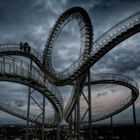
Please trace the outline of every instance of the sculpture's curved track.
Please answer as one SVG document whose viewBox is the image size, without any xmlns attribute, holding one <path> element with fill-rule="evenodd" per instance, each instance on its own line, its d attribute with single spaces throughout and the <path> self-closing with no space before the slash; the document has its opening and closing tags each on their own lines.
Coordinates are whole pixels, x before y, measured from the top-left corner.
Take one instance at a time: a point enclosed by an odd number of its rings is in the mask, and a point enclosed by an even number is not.
<svg viewBox="0 0 140 140">
<path fill-rule="evenodd" d="M 108 73 L 104 74 L 100 74 L 92 75 L 91 78 L 91 85 L 102 84 L 112 84 L 121 85 L 130 89 L 131 91 L 132 96 L 127 97 L 127 98 L 120 103 L 122 104 L 118 104 L 117 108 L 111 108 L 113 109 L 107 112 L 105 110 L 104 114 L 103 112 L 98 112 L 100 113 L 95 115 L 97 116 L 93 116 L 93 121 L 96 121 L 104 119 L 108 117 L 116 114 L 120 112 L 132 104 L 137 98 L 139 94 L 139 88 L 137 83 L 132 79 L 128 77 L 119 74 L 115 74 Z M 74 91 L 65 109 L 64 115 L 66 119 L 67 119 L 70 114 L 72 109 L 73 109 L 74 105 L 76 102 L 76 95 Z M 87 81 L 89 80 L 86 80 L 84 86 L 86 86 L 88 85 Z M 130 100 L 125 100 L 128 99 Z M 127 94 L 125 95 L 127 96 Z"/>
<path fill-rule="evenodd" d="M 137 13 L 127 18 L 118 24 L 113 27 L 98 39 L 94 42 L 94 46 L 92 49 L 92 50 L 85 61 L 83 63 L 82 58 L 83 60 L 83 55 L 81 54 L 79 58 L 75 61 L 73 65 L 72 64 L 70 70 L 71 68 L 74 72 L 75 70 L 75 77 L 71 77 L 70 75 L 68 80 L 67 78 L 63 80 L 63 75 L 60 81 L 57 81 L 59 85 L 60 84 L 69 82 L 69 79 L 72 83 L 73 79 L 74 79 L 78 77 L 88 71 L 90 68 L 92 66 L 108 52 L 113 48 L 115 47 L 121 42 L 135 34 L 139 32 L 140 30 L 140 12 Z M 73 107 L 72 105 L 75 105 L 76 102 L 73 101 L 76 101 L 76 88 L 74 87 L 75 90 L 73 90 L 73 97 L 71 97 L 71 101 L 70 99 L 67 106 L 67 110 L 70 112 L 72 111 Z M 77 66 L 77 68 L 76 69 L 72 66 Z M 71 73 L 67 71 L 65 71 L 68 73 Z M 71 104 L 71 106 L 68 105 Z"/>
<path fill-rule="evenodd" d="M 113 27 L 108 31 L 100 37 L 93 43 L 94 45 L 92 49 L 92 52 L 91 50 L 89 55 L 88 53 L 85 57 L 85 54 L 81 54 L 77 60 L 68 68 L 64 71 L 60 73 L 55 73 L 51 78 L 55 77 L 53 80 L 56 85 L 65 85 L 70 83 L 74 81 L 78 77 L 84 73 L 91 67 L 109 51 L 113 48 L 117 46 L 119 43 L 132 36 L 140 31 L 140 12 L 137 13 L 127 18 L 118 24 Z M 48 57 L 49 59 L 51 56 L 51 52 Z M 54 34 L 53 34 L 54 36 L 56 35 Z M 83 59 L 84 57 L 86 58 L 84 59 Z M 57 38 L 57 35 L 56 36 Z"/>
<path fill-rule="evenodd" d="M 73 71 L 73 69 L 70 67 L 61 72 L 58 72 L 53 68 L 52 63 L 52 50 L 58 36 L 61 32 L 63 28 L 68 22 L 72 20 L 76 20 L 79 26 L 81 38 L 81 47 L 84 47 L 84 51 L 82 54 L 82 63 L 85 62 L 86 59 L 92 48 L 93 41 L 93 37 L 92 32 L 93 34 L 92 28 L 92 24 L 90 19 L 86 11 L 82 8 L 78 7 L 75 7 L 68 10 L 61 15 L 56 22 L 48 38 L 47 42 L 45 46 L 44 53 L 44 58 L 43 56 L 44 62 L 47 68 L 47 72 L 53 81 L 58 84 L 65 84 L 67 82 L 72 78 L 76 77 L 75 72 L 76 71 L 78 70 Z M 74 66 L 76 70 L 77 68 L 78 67 L 74 64 L 72 64 L 72 68 L 73 68 Z M 61 79 L 64 79 L 63 83 L 61 80 Z M 61 81 L 61 82 L 58 83 L 58 81 Z"/>
<path fill-rule="evenodd" d="M 85 81 L 86 74 L 91 67 L 108 52 L 113 48 L 126 39 L 139 32 L 140 30 L 140 12 L 137 13 L 129 17 L 113 27 L 98 39 L 94 42 L 94 46 L 92 49 L 93 40 L 92 25 L 89 17 L 85 10 L 79 7 L 75 7 L 70 9 L 61 15 L 58 19 L 51 32 L 45 47 L 44 51 L 44 55 L 43 57 L 34 49 L 32 47 L 30 53 L 25 52 L 20 48 L 19 44 L 0 44 L 0 55 L 2 60 L 0 62 L 0 81 L 9 81 L 23 84 L 31 87 L 37 90 L 47 97 L 54 107 L 59 118 L 57 122 L 61 120 L 63 115 L 63 103 L 61 95 L 53 84 L 53 83 L 59 86 L 70 84 L 82 75 L 80 86 L 81 90 L 83 88 Z M 74 63 L 70 67 L 63 71 L 58 73 L 53 68 L 51 61 L 52 49 L 55 42 L 58 36 L 63 28 L 70 20 L 76 20 L 79 24 L 81 35 L 81 39 L 85 42 L 81 45 L 84 45 L 84 51 Z M 112 74 L 105 77 L 111 78 L 110 80 L 105 78 L 103 74 L 97 81 L 97 79 L 92 81 L 92 84 L 97 84 L 106 82 L 107 83 L 112 83 L 122 85 L 127 87 L 132 90 L 132 97 L 129 102 L 109 114 L 104 114 L 103 116 L 97 117 L 94 121 L 100 120 L 110 116 L 110 115 L 115 114 L 121 111 L 127 107 L 135 101 L 138 95 L 138 88 L 131 79 L 118 75 L 115 78 Z M 27 57 L 35 62 L 35 64 L 39 67 L 38 71 L 33 65 L 31 70 L 26 66 L 30 64 L 23 66 L 23 62 L 19 64 L 13 59 L 9 59 L 4 55 L 17 55 Z M 74 107 L 76 103 L 76 85 L 73 90 L 73 93 L 66 107 L 65 112 L 65 118 L 67 118 Z M 44 77 L 47 77 L 48 81 L 44 82 Z"/>
<path fill-rule="evenodd" d="M 44 82 L 44 74 L 39 70 L 36 67 L 32 66 L 30 68 L 30 64 L 24 61 L 17 58 L 11 57 L 5 57 L 5 56 L 0 58 L 0 81 L 5 81 L 18 83 L 29 86 L 35 89 L 44 95 L 52 104 L 59 118 L 58 118 L 57 122 L 62 119 L 63 113 L 63 108 L 62 106 L 63 102 L 61 96 L 61 95 L 55 86 L 51 84 L 46 80 Z M 57 123 L 55 122 L 54 122 L 55 124 Z"/>
<path fill-rule="evenodd" d="M 112 115 L 114 115 L 120 112 L 126 108 L 134 102 L 137 98 L 139 94 L 138 86 L 136 82 L 133 80 L 125 76 L 118 74 L 109 74 L 105 73 L 107 74 L 102 74 L 92 75 L 91 78 L 91 85 L 100 84 L 104 83 L 111 84 L 121 85 L 129 88 L 132 92 L 131 97 L 130 95 L 128 96 L 123 100 L 119 103 L 115 105 L 111 108 L 112 109 L 107 111 L 109 112 L 104 111 L 100 111 L 96 113 L 97 114 L 92 116 L 92 121 L 98 121 L 106 118 Z M 1 109 L 6 112 L 13 115 L 23 119 L 26 120 L 27 118 L 27 111 L 24 111 L 14 106 L 9 104 L 5 101 L 0 99 L 0 109 Z M 57 123 L 54 116 L 54 118 L 50 117 L 52 118 L 47 118 L 45 119 L 45 123 L 47 127 L 52 127 L 56 125 Z M 38 118 L 38 116 L 34 114 L 30 114 L 29 120 L 34 123 L 39 124 L 43 123 L 42 122 L 42 118 Z M 71 113 L 69 112 L 65 112 L 65 117 L 68 118 L 66 114 Z M 87 121 L 82 122 L 85 124 Z M 87 84 L 88 83 L 85 83 L 85 87 Z M 73 102 L 74 101 L 70 102 L 73 103 Z M 67 108 L 66 111 L 68 111 Z M 71 106 L 72 108 L 72 105 Z"/>
</svg>

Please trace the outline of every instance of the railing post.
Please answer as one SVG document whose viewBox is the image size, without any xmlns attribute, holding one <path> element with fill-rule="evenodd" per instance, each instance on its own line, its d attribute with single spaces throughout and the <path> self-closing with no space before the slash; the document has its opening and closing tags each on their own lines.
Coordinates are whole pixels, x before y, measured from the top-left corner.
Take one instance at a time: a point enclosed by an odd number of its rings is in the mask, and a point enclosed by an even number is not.
<svg viewBox="0 0 140 140">
<path fill-rule="evenodd" d="M 135 140 L 137 140 L 137 134 L 136 121 L 136 114 L 135 107 L 135 103 L 132 104 L 133 108 L 133 120 L 134 128 Z"/>
<path fill-rule="evenodd" d="M 5 74 L 5 56 L 3 56 L 3 71 Z"/>
<path fill-rule="evenodd" d="M 13 73 L 15 73 L 15 58 L 13 56 Z"/>
<path fill-rule="evenodd" d="M 92 109 L 91 96 L 91 86 L 90 82 L 91 84 L 90 80 L 91 76 L 90 78 L 90 69 L 88 72 L 88 99 L 89 113 L 89 140 L 92 140 Z"/>
<path fill-rule="evenodd" d="M 45 136 L 44 132 L 45 126 L 45 96 L 43 94 L 43 102 L 42 115 L 42 140 L 44 140 Z M 46 77 L 44 73 L 44 86 L 46 83 Z"/>
</svg>

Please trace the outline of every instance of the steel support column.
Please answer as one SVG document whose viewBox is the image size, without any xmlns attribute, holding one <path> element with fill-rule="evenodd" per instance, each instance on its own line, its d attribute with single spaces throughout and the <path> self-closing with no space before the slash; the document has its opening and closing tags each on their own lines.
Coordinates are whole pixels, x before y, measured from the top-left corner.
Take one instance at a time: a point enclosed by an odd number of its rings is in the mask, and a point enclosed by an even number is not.
<svg viewBox="0 0 140 140">
<path fill-rule="evenodd" d="M 135 103 L 133 103 L 132 107 L 133 105 L 133 118 L 134 130 L 135 136 L 135 140 L 137 140 L 137 135 L 136 122 L 136 114 L 135 107 Z"/>
<path fill-rule="evenodd" d="M 29 140 L 29 124 L 30 110 L 30 101 L 31 97 L 30 99 L 31 95 L 31 87 L 28 87 L 28 97 L 27 110 L 27 115 L 26 128 L 26 140 Z M 29 71 L 29 77 L 31 73 L 30 73 L 32 70 L 32 60 L 30 60 Z"/>
<path fill-rule="evenodd" d="M 74 137 L 76 137 L 77 125 L 77 106 L 75 104 L 74 113 Z"/>
<path fill-rule="evenodd" d="M 110 117 L 111 129 L 111 135 L 113 138 L 113 116 Z"/>
<path fill-rule="evenodd" d="M 111 123 L 111 129 L 113 125 L 113 117 L 111 115 L 110 119 Z"/>
<path fill-rule="evenodd" d="M 80 79 L 78 79 L 77 82 L 77 140 L 80 140 Z"/>
<path fill-rule="evenodd" d="M 133 102 L 133 121 L 135 127 L 136 125 L 136 115 L 135 108 L 135 104 Z"/>
<path fill-rule="evenodd" d="M 43 104 L 42 111 L 42 140 L 46 139 L 45 138 L 45 131 L 44 133 L 45 125 L 45 107 L 46 103 L 45 100 L 45 96 L 43 94 L 43 102 L 42 106 Z M 44 85 L 46 82 L 46 75 L 44 73 Z"/>
<path fill-rule="evenodd" d="M 92 109 L 91 96 L 91 86 L 90 82 L 91 84 L 90 79 L 90 69 L 88 72 L 88 100 L 89 114 L 89 140 L 92 140 Z"/>
<path fill-rule="evenodd" d="M 57 129 L 57 138 L 55 139 L 60 140 L 60 126 L 58 122 Z"/>
<path fill-rule="evenodd" d="M 69 122 L 69 136 L 72 137 L 72 125 L 73 121 L 72 118 L 73 120 L 72 114 L 71 112 L 69 119 L 70 117 Z"/>
<path fill-rule="evenodd" d="M 42 140 L 46 139 L 45 138 L 45 134 L 44 132 L 45 126 L 45 96 L 43 94 L 43 102 L 42 115 Z"/>
</svg>

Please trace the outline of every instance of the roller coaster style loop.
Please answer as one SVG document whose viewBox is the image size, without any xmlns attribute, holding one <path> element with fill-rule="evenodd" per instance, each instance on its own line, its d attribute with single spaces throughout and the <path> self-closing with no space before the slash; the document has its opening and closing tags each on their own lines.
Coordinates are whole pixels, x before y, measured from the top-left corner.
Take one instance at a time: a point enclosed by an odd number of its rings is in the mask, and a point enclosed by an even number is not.
<svg viewBox="0 0 140 140">
<path fill-rule="evenodd" d="M 95 41 L 93 43 L 93 29 L 91 21 L 87 13 L 83 8 L 77 7 L 73 7 L 62 14 L 57 20 L 52 29 L 50 33 L 44 49 L 43 56 L 40 55 L 40 53 L 26 43 L 24 45 L 21 43 L 14 43 L 0 44 L 0 81 L 6 81 L 11 82 L 18 83 L 29 86 L 38 91 L 48 99 L 54 108 L 55 114 L 51 119 L 46 117 L 45 122 L 49 127 L 57 125 L 64 117 L 67 121 L 77 102 L 77 89 L 82 90 L 86 85 L 104 84 L 102 83 L 120 85 L 129 88 L 131 91 L 131 95 L 127 96 L 120 102 L 116 104 L 109 110 L 104 111 L 100 109 L 92 117 L 92 122 L 101 120 L 116 114 L 122 111 L 135 102 L 139 94 L 139 89 L 137 83 L 132 79 L 126 76 L 118 74 L 111 74 L 111 73 L 92 75 L 89 84 L 87 78 L 87 73 L 94 64 L 112 49 L 118 45 L 121 42 L 135 34 L 140 31 L 140 12 L 137 13 L 125 19 L 113 27 L 105 33 Z M 65 25 L 67 25 L 71 20 L 75 20 L 79 26 L 81 41 L 81 46 L 85 50 L 79 54 L 81 55 L 75 60 L 71 66 L 64 70 L 60 72 L 56 71 L 53 67 L 52 62 L 52 54 L 53 48 L 58 37 Z M 21 110 L 13 106 L 8 104 L 2 99 L 0 99 L 0 109 L 11 114 L 26 120 L 27 118 L 27 112 Z M 73 90 L 71 96 L 64 110 L 62 95 L 56 86 L 62 86 L 64 85 L 73 85 Z M 29 118 L 30 121 L 41 125 L 41 120 L 36 119 L 36 114 L 32 114 Z M 29 62 L 23 60 L 16 57 L 17 56 L 21 56 L 27 58 L 32 61 L 36 65 L 32 65 L 29 67 Z M 75 84 L 78 78 L 79 82 L 79 87 Z M 85 120 L 83 123 L 87 123 Z"/>
<path fill-rule="evenodd" d="M 58 81 L 62 79 L 64 79 L 75 76 L 75 73 L 78 71 L 75 69 L 74 72 L 72 68 L 74 67 L 76 68 L 78 66 L 73 63 L 73 65 L 61 72 L 58 72 L 53 68 L 52 63 L 52 53 L 53 47 L 57 39 L 63 28 L 66 24 L 72 20 L 76 20 L 78 22 L 81 38 L 81 48 L 84 47 L 84 51 L 82 54 L 82 61 L 84 62 L 88 56 L 91 51 L 93 42 L 93 37 L 92 24 L 90 19 L 86 11 L 82 8 L 78 7 L 73 7 L 75 8 L 72 8 L 63 13 L 57 20 L 51 32 L 50 33 L 49 37 L 45 46 L 43 59 L 47 70 L 47 72 L 51 78 L 55 83 L 56 79 Z"/>
</svg>

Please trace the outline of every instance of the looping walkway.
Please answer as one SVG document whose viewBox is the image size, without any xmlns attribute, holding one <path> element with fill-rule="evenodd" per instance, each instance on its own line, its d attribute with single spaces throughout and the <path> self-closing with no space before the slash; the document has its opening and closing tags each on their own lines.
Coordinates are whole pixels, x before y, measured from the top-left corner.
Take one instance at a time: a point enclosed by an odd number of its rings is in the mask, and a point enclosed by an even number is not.
<svg viewBox="0 0 140 140">
<path fill-rule="evenodd" d="M 127 18 L 113 27 L 93 43 L 93 33 L 92 24 L 90 19 L 86 11 L 79 7 L 75 7 L 68 10 L 61 15 L 56 22 L 50 34 L 43 53 L 43 57 L 34 49 L 31 47 L 29 52 L 22 49 L 18 43 L 0 44 L 0 81 L 6 81 L 18 83 L 26 85 L 33 88 L 37 90 L 42 94 L 50 101 L 53 106 L 59 119 L 55 120 L 56 115 L 52 120 L 55 122 L 47 121 L 45 122 L 53 125 L 57 123 L 62 120 L 63 116 L 67 119 L 73 108 L 76 103 L 76 85 L 74 86 L 73 91 L 63 114 L 63 100 L 61 95 L 56 86 L 61 86 L 69 84 L 72 84 L 75 80 L 81 76 L 81 89 L 86 86 L 87 82 L 84 76 L 91 67 L 100 59 L 113 48 L 117 46 L 121 42 L 135 34 L 140 31 L 140 12 L 137 13 Z M 80 54 L 79 58 L 69 67 L 62 72 L 58 72 L 53 68 L 51 63 L 53 46 L 57 38 L 61 32 L 64 26 L 71 20 L 76 20 L 79 26 L 82 40 L 81 44 L 85 47 L 84 52 Z M 112 110 L 109 110 L 108 113 L 101 111 L 96 114 L 97 115 L 93 117 L 92 121 L 100 120 L 108 117 L 111 115 L 118 113 L 129 106 L 135 101 L 139 94 L 138 87 L 135 81 L 127 77 L 117 74 L 101 74 L 95 75 L 91 78 L 91 85 L 96 84 L 109 83 L 121 85 L 129 88 L 132 92 L 132 96 L 126 97 L 124 101 L 117 105 L 113 106 Z M 7 112 L 22 118 L 27 119 L 23 112 L 16 109 L 12 112 L 13 107 L 12 106 L 8 108 L 4 101 L 0 101 L 0 108 Z M 31 66 L 31 68 L 29 63 L 14 57 L 7 57 L 8 55 L 12 55 L 23 56 L 28 58 L 35 63 L 39 67 Z M 35 122 L 32 116 L 29 121 Z M 36 123 L 40 123 L 37 120 Z M 19 113 L 18 115 L 17 110 Z"/>
</svg>

